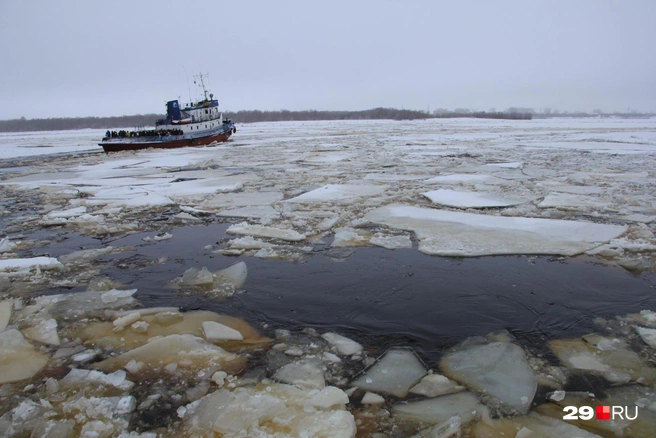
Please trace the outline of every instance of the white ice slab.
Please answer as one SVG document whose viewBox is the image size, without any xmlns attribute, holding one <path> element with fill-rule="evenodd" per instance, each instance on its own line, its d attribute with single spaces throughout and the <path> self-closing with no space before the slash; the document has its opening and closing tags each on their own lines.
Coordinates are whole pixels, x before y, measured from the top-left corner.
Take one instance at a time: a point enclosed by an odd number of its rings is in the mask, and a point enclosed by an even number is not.
<svg viewBox="0 0 656 438">
<path fill-rule="evenodd" d="M 392 205 L 372 210 L 364 216 L 366 220 L 399 229 L 414 231 L 420 241 L 419 250 L 428 254 L 450 256 L 475 256 L 505 254 L 546 254 L 575 255 L 604 243 L 624 233 L 628 227 L 574 221 L 496 216 L 455 212 L 400 205 Z"/>
<path fill-rule="evenodd" d="M 592 209 L 607 208 L 610 203 L 597 197 L 573 194 L 568 193 L 550 192 L 538 206 L 542 208 L 555 208 L 567 210 L 588 211 Z"/>
<path fill-rule="evenodd" d="M 427 192 L 422 194 L 434 203 L 459 208 L 476 208 L 499 207 L 506 207 L 519 204 L 522 201 L 512 200 L 497 195 L 477 192 L 461 191 L 457 191 L 445 189 L 438 189 L 438 190 Z"/>
<path fill-rule="evenodd" d="M 0 260 L 0 271 L 27 269 L 34 267 L 45 270 L 52 269 L 61 269 L 63 266 L 56 258 L 41 256 L 42 257 L 10 259 Z"/>
<path fill-rule="evenodd" d="M 457 174 L 443 175 L 431 178 L 424 181 L 424 182 L 429 183 L 443 183 L 447 184 L 470 183 L 481 183 L 488 182 L 495 179 L 493 176 L 484 174 L 475 174 Z"/>
<path fill-rule="evenodd" d="M 404 349 L 391 349 L 363 375 L 355 380 L 350 384 L 372 392 L 390 394 L 402 398 L 406 396 L 410 388 L 425 375 L 427 371 L 424 366 L 412 350 Z"/>
<path fill-rule="evenodd" d="M 440 366 L 447 375 L 453 379 L 463 383 L 475 390 L 494 396 L 513 407 L 522 413 L 526 414 L 535 395 L 537 387 L 537 379 L 526 359 L 523 350 L 514 344 L 503 342 L 495 342 L 484 345 L 478 345 L 448 354 L 440 361 Z"/>
<path fill-rule="evenodd" d="M 378 195 L 384 191 L 386 187 L 382 186 L 366 184 L 360 185 L 347 185 L 327 184 L 327 185 L 287 200 L 287 202 L 309 203 L 322 202 L 334 202 L 358 198 Z"/>
<path fill-rule="evenodd" d="M 249 225 L 248 223 L 242 222 L 243 223 L 233 225 L 228 228 L 226 232 L 229 234 L 274 238 L 282 240 L 295 242 L 304 240 L 306 236 L 293 230 L 288 230 L 271 227 L 256 225 Z"/>
</svg>

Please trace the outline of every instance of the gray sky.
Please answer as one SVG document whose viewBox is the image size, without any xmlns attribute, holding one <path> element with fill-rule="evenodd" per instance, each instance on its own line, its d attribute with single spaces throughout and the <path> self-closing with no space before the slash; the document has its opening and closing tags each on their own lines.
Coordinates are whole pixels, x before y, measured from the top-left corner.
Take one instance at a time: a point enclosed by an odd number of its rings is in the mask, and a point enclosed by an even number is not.
<svg viewBox="0 0 656 438">
<path fill-rule="evenodd" d="M 289 109 L 361 110 L 380 106 L 413 109 L 439 108 L 503 109 L 512 106 L 569 110 L 623 110 L 656 111 L 656 0 L 446 1 L 429 0 L 385 1 L 287 1 L 283 0 L 201 1 L 0 0 L 0 119 L 116 115 L 164 112 L 164 102 L 179 97 L 185 102 L 189 99 L 185 68 L 191 82 L 193 73 L 209 72 L 210 85 L 223 110 L 258 109 L 268 110 Z"/>
</svg>

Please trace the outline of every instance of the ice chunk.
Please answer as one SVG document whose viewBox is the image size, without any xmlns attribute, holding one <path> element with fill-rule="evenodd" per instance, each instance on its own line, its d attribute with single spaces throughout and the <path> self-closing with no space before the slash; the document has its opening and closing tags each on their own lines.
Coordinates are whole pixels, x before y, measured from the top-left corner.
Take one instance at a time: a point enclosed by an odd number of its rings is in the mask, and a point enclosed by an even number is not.
<svg viewBox="0 0 656 438">
<path fill-rule="evenodd" d="M 96 316 L 104 316 L 105 309 L 113 309 L 135 305 L 136 301 L 132 296 L 138 290 L 118 290 L 114 289 L 106 292 L 96 291 L 77 292 L 65 294 L 52 295 L 39 297 L 36 301 L 38 305 L 46 309 L 54 318 L 74 318 L 83 316 L 87 317 Z"/>
<path fill-rule="evenodd" d="M 364 216 L 366 220 L 395 228 L 414 231 L 420 241 L 419 251 L 429 254 L 451 256 L 475 256 L 499 254 L 550 254 L 575 255 L 599 245 L 624 233 L 627 227 L 622 226 L 560 220 L 494 216 L 489 215 L 455 212 L 408 206 L 394 205 L 372 210 Z"/>
<path fill-rule="evenodd" d="M 347 355 L 352 355 L 358 353 L 362 351 L 362 345 L 350 339 L 336 333 L 329 332 L 322 335 L 322 338 L 326 340 L 330 344 L 335 347 L 340 354 Z"/>
<path fill-rule="evenodd" d="M 4 330 L 8 325 L 11 318 L 12 311 L 13 305 L 13 300 L 4 300 L 0 302 L 0 331 Z"/>
<path fill-rule="evenodd" d="M 39 320 L 37 324 L 22 330 L 23 334 L 29 338 L 36 341 L 51 345 L 60 345 L 60 341 L 57 330 L 58 325 L 56 320 L 52 318 Z"/>
<path fill-rule="evenodd" d="M 323 389 L 325 386 L 324 374 L 321 361 L 313 359 L 303 359 L 283 366 L 274 373 L 273 378 L 282 382 L 308 388 Z"/>
<path fill-rule="evenodd" d="M 81 215 L 87 213 L 87 209 L 84 205 L 80 207 L 77 207 L 65 210 L 59 211 L 52 211 L 46 214 L 46 218 L 69 218 Z"/>
<path fill-rule="evenodd" d="M 180 284 L 192 286 L 199 285 L 204 285 L 213 284 L 214 280 L 213 274 L 205 267 L 200 270 L 194 267 L 192 267 L 185 271 L 182 276 L 180 280 Z"/>
<path fill-rule="evenodd" d="M 192 371 L 197 371 L 201 369 L 207 369 L 210 375 L 219 370 L 224 370 L 232 374 L 242 370 L 244 365 L 244 359 L 221 348 L 192 335 L 170 335 L 153 340 L 142 346 L 119 355 L 94 364 L 93 367 L 105 372 L 118 370 L 133 360 L 144 364 L 144 371 L 158 372 L 171 363 L 178 363 L 178 371 L 182 368 Z"/>
<path fill-rule="evenodd" d="M 0 240 L 0 253 L 4 253 L 13 251 L 17 246 L 14 242 L 11 241 L 7 238 L 3 238 L 1 239 Z"/>
<path fill-rule="evenodd" d="M 367 391 L 363 397 L 361 401 L 361 404 L 365 405 L 370 404 L 374 405 L 379 404 L 383 404 L 385 403 L 385 399 L 381 396 L 377 394 Z"/>
<path fill-rule="evenodd" d="M 343 406 L 350 402 L 346 393 L 337 387 L 329 386 L 324 388 L 317 393 L 311 396 L 310 401 L 311 405 L 324 409 L 328 409 L 336 405 Z"/>
<path fill-rule="evenodd" d="M 464 387 L 457 385 L 457 383 L 440 374 L 428 374 L 418 383 L 410 389 L 410 393 L 422 395 L 429 397 L 434 397 L 461 391 L 465 389 Z"/>
<path fill-rule="evenodd" d="M 488 344 L 471 346 L 462 350 L 447 354 L 440 362 L 441 367 L 445 374 L 477 391 L 489 394 L 512 406 L 522 413 L 527 413 L 529 409 L 537 388 L 537 379 L 526 359 L 523 350 L 514 344 L 503 342 L 493 342 Z"/>
<path fill-rule="evenodd" d="M 537 206 L 541 208 L 555 208 L 563 210 L 588 211 L 595 209 L 607 209 L 610 203 L 599 198 L 588 196 L 554 192 L 550 192 Z"/>
<path fill-rule="evenodd" d="M 34 428 L 31 437 L 48 438 L 68 438 L 74 436 L 75 421 L 70 419 L 66 420 L 47 420 L 42 418 Z"/>
<path fill-rule="evenodd" d="M 443 422 L 422 431 L 410 438 L 440 438 L 459 437 L 461 432 L 461 418 L 457 415 L 456 415 Z M 521 438 L 519 435 L 514 438 Z"/>
<path fill-rule="evenodd" d="M 613 383 L 626 383 L 639 380 L 647 385 L 656 382 L 656 369 L 650 367 L 648 363 L 634 352 L 626 348 L 623 343 L 614 343 L 606 338 L 597 335 L 593 338 L 586 337 L 589 342 L 579 339 L 554 340 L 549 342 L 549 346 L 564 365 L 569 368 L 587 372 L 601 376 Z"/>
<path fill-rule="evenodd" d="M 653 348 L 656 348 L 656 329 L 647 328 L 643 327 L 635 326 L 635 328 L 642 340 L 647 344 Z M 0 326 L 1 328 L 1 323 Z"/>
<path fill-rule="evenodd" d="M 132 324 L 136 322 L 141 318 L 141 314 L 137 311 L 138 312 L 132 312 L 124 316 L 122 316 L 118 318 L 113 321 L 113 325 L 118 328 L 119 327 L 123 328 L 124 327 Z"/>
<path fill-rule="evenodd" d="M 79 263 L 88 262 L 92 260 L 100 257 L 104 255 L 112 253 L 116 248 L 109 246 L 107 247 L 94 249 L 82 250 L 75 251 L 72 253 L 63 255 L 58 258 L 62 263 Z"/>
<path fill-rule="evenodd" d="M 478 192 L 458 191 L 443 189 L 437 189 L 439 190 L 422 193 L 434 203 L 459 208 L 477 208 L 500 207 L 506 207 L 516 205 L 522 203 L 522 201 L 516 200 L 512 200 L 496 195 Z"/>
<path fill-rule="evenodd" d="M 451 174 L 449 175 L 442 175 L 425 180 L 424 182 L 429 183 L 437 182 L 442 183 L 448 183 L 452 184 L 463 183 L 473 183 L 486 182 L 492 180 L 496 180 L 496 178 L 490 175 L 482 174 Z"/>
<path fill-rule="evenodd" d="M 17 270 L 22 270 L 32 268 L 38 268 L 42 270 L 54 270 L 63 268 L 63 265 L 56 258 L 41 256 L 42 257 L 26 258 L 20 258 L 0 260 L 0 271 Z"/>
<path fill-rule="evenodd" d="M 281 400 L 265 393 L 260 393 L 252 396 L 244 391 L 235 391 L 234 400 L 218 413 L 216 420 L 213 426 L 213 431 L 225 434 L 236 433 L 247 428 L 253 423 L 257 423 L 268 420 L 284 412 L 286 408 L 285 403 Z"/>
<path fill-rule="evenodd" d="M 406 396 L 410 388 L 426 374 L 426 369 L 413 350 L 409 349 L 391 349 L 386 352 L 384 356 L 361 376 L 352 382 L 351 385 L 373 392 L 390 394 L 402 398 Z"/>
<path fill-rule="evenodd" d="M 383 192 L 387 188 L 384 186 L 367 184 L 357 185 L 345 185 L 329 184 L 319 188 L 305 193 L 294 198 L 289 199 L 285 202 L 300 203 L 331 202 L 350 202 L 356 198 L 376 196 Z"/>
<path fill-rule="evenodd" d="M 62 388 L 66 388 L 68 386 L 78 386 L 88 384 L 95 384 L 109 386 L 122 390 L 129 391 L 134 385 L 134 383 L 126 378 L 128 374 L 123 370 L 118 370 L 112 373 L 106 374 L 99 371 L 73 368 L 69 372 L 64 378 L 59 381 Z"/>
<path fill-rule="evenodd" d="M 270 238 L 274 238 L 282 240 L 296 242 L 304 240 L 306 236 L 293 230 L 288 230 L 258 225 L 250 225 L 245 222 L 232 225 L 225 231 L 229 234 L 246 235 Z"/>
<path fill-rule="evenodd" d="M 26 341 L 22 334 L 17 329 L 11 329 L 0 332 L 0 384 L 14 382 L 32 377 L 44 367 L 48 361 L 48 357 L 35 349 L 30 343 Z"/>
<path fill-rule="evenodd" d="M 244 192 L 242 193 L 232 193 L 218 194 L 200 204 L 200 208 L 213 209 L 253 206 L 269 205 L 282 200 L 284 196 L 281 192 Z"/>
<path fill-rule="evenodd" d="M 202 328 L 205 339 L 211 342 L 213 341 L 228 340 L 243 340 L 243 336 L 240 332 L 229 327 L 225 325 L 212 321 L 206 321 L 202 323 Z"/>
<path fill-rule="evenodd" d="M 231 283 L 237 289 L 241 288 L 245 282 L 247 277 L 248 270 L 246 264 L 243 262 L 239 262 L 235 264 L 224 269 L 218 271 L 214 273 L 215 279 L 218 281 Z"/>
<path fill-rule="evenodd" d="M 429 424 L 437 424 L 448 420 L 454 416 L 459 416 L 463 424 L 467 423 L 474 419 L 477 413 L 478 409 L 482 407 L 478 399 L 473 393 L 467 391 L 414 402 L 402 402 L 395 404 L 392 410 L 395 416 L 407 420 L 420 421 Z"/>
<path fill-rule="evenodd" d="M 368 233 L 348 228 L 337 228 L 335 232 L 334 240 L 331 246 L 336 247 L 363 246 L 368 245 L 369 237 Z"/>
<path fill-rule="evenodd" d="M 412 242 L 409 236 L 385 236 L 377 234 L 371 238 L 369 242 L 374 245 L 383 247 L 387 249 L 406 248 L 412 248 Z"/>
</svg>

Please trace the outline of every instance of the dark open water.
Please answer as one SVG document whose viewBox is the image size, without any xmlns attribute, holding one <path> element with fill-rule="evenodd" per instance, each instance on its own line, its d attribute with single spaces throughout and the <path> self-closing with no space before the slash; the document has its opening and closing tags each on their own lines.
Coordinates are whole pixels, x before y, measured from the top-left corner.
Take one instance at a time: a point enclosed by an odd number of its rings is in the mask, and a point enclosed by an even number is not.
<svg viewBox="0 0 656 438">
<path fill-rule="evenodd" d="M 296 329 L 314 327 L 321 331 L 338 331 L 372 347 L 411 345 L 427 358 L 435 357 L 444 348 L 452 346 L 468 337 L 506 329 L 521 340 L 538 348 L 547 339 L 579 336 L 600 329 L 592 322 L 596 317 L 609 318 L 646 309 L 656 310 L 656 274 L 632 274 L 620 268 L 605 266 L 582 260 L 515 256 L 468 258 L 448 258 L 423 255 L 415 249 L 358 248 L 345 260 L 337 262 L 323 255 L 320 247 L 317 255 L 303 262 L 258 259 L 253 257 L 230 257 L 212 253 L 202 248 L 224 238 L 227 225 L 212 225 L 201 227 L 182 227 L 172 230 L 174 239 L 145 244 L 141 239 L 154 233 L 139 234 L 104 243 L 114 246 L 134 245 L 137 250 L 103 257 L 105 275 L 138 290 L 137 296 L 144 306 L 181 306 L 184 310 L 203 309 L 243 317 L 257 327 Z M 207 267 L 211 272 L 231 265 L 244 260 L 249 270 L 244 292 L 222 302 L 203 296 L 184 296 L 166 285 L 190 267 Z M 41 250 L 55 256 L 77 250 L 103 246 L 99 240 L 60 233 L 59 242 Z M 168 257 L 168 262 L 138 268 L 159 257 Z"/>
</svg>

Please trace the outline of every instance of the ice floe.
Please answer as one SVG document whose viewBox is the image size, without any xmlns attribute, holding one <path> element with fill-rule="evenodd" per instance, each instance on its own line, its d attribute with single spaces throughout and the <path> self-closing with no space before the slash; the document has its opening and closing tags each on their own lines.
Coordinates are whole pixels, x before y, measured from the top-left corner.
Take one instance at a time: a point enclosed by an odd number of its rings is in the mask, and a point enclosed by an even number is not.
<svg viewBox="0 0 656 438">
<path fill-rule="evenodd" d="M 458 208 L 478 208 L 501 207 L 506 207 L 516 205 L 522 203 L 522 201 L 508 199 L 498 195 L 476 192 L 457 191 L 445 189 L 438 189 L 438 190 L 427 192 L 422 194 L 434 203 Z"/>
<path fill-rule="evenodd" d="M 366 220 L 399 229 L 414 231 L 420 241 L 419 250 L 427 254 L 454 256 L 476 256 L 500 254 L 550 254 L 573 255 L 581 253 L 621 235 L 627 230 L 625 226 L 547 219 L 508 217 L 437 210 L 410 206 L 394 205 L 374 209 L 365 215 Z"/>
<path fill-rule="evenodd" d="M 412 350 L 402 349 L 391 349 L 360 377 L 351 382 L 352 385 L 372 392 L 390 394 L 402 398 L 406 396 L 412 386 L 425 376 L 427 371 L 423 364 Z"/>
<path fill-rule="evenodd" d="M 532 369 L 526 360 L 523 350 L 519 347 L 511 343 L 501 342 L 492 342 L 484 345 L 470 346 L 446 355 L 440 362 L 441 367 L 446 375 L 457 381 L 465 384 L 474 390 L 491 395 L 512 406 L 523 414 L 527 413 L 537 390 L 537 379 Z"/>
</svg>

